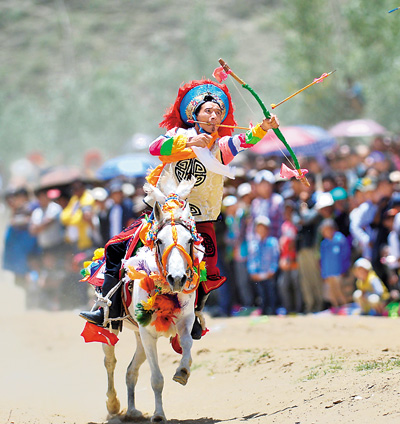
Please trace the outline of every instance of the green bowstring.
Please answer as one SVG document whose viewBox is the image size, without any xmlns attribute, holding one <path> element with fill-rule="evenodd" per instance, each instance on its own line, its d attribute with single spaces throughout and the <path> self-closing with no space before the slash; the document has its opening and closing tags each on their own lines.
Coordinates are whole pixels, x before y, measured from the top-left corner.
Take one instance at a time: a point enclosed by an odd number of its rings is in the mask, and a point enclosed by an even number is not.
<svg viewBox="0 0 400 424">
<path fill-rule="evenodd" d="M 284 145 L 288 151 L 294 162 L 296 168 L 300 173 L 301 175 L 301 169 L 297 158 L 294 152 L 290 146 L 281 132 L 279 128 L 275 128 L 277 129 L 273 129 L 274 132 L 279 139 Z M 267 120 L 271 118 L 271 114 L 270 113 L 261 99 L 257 93 L 247 84 L 242 84 L 242 87 L 248 90 L 253 96 L 256 100 L 260 106 Z"/>
</svg>

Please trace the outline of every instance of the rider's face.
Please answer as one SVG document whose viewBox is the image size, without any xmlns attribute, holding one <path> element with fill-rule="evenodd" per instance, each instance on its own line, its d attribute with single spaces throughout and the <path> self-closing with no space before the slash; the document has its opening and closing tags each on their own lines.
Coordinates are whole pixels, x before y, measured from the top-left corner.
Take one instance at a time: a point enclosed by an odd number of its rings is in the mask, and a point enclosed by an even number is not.
<svg viewBox="0 0 400 424">
<path fill-rule="evenodd" d="M 206 132 L 213 133 L 217 129 L 218 129 L 217 125 L 221 123 L 222 119 L 222 111 L 218 104 L 211 102 L 206 102 L 201 106 L 200 110 L 197 115 L 197 120 L 203 122 L 207 122 L 207 124 L 199 124 Z"/>
</svg>

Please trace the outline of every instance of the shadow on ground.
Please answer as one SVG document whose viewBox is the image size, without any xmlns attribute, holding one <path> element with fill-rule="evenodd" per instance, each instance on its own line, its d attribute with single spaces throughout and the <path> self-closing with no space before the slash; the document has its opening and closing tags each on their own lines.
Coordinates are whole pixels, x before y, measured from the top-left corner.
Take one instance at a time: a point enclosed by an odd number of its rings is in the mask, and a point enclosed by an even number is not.
<svg viewBox="0 0 400 424">
<path fill-rule="evenodd" d="M 171 419 L 166 422 L 169 424 L 209 424 L 226 423 L 239 421 L 244 423 L 253 419 L 257 419 L 264 416 L 273 415 L 275 414 L 260 413 L 258 412 L 255 413 L 241 417 L 237 417 L 226 419 L 203 418 L 191 419 L 179 420 L 175 419 Z M 150 417 L 146 416 L 141 417 L 134 419 L 128 419 L 123 416 L 125 415 L 119 415 L 111 418 L 106 421 L 101 423 L 89 422 L 86 424 L 147 424 L 151 422 Z"/>
</svg>

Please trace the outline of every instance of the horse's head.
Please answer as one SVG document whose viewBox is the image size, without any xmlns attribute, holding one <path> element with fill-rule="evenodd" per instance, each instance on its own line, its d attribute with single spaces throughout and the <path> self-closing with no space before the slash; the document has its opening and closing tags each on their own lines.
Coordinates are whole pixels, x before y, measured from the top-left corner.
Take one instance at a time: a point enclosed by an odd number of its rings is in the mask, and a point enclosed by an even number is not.
<svg viewBox="0 0 400 424">
<path fill-rule="evenodd" d="M 153 187 L 146 187 L 146 191 L 153 196 L 156 201 L 154 208 L 154 226 L 158 229 L 155 235 L 154 245 L 156 250 L 156 258 L 159 268 L 169 285 L 172 292 L 181 292 L 186 289 L 193 275 L 194 247 L 194 224 L 189 205 L 185 200 L 196 182 L 195 176 L 190 181 L 183 181 L 176 187 L 167 187 L 174 190 L 165 196 L 161 191 Z"/>
</svg>

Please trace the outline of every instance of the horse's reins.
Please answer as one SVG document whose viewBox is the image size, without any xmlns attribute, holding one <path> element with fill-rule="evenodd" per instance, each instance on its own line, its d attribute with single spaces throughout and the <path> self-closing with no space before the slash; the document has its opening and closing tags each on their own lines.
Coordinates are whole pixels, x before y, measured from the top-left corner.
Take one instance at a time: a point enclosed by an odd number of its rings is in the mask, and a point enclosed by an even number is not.
<svg viewBox="0 0 400 424">
<path fill-rule="evenodd" d="M 168 257 L 173 248 L 177 248 L 186 260 L 188 264 L 187 270 L 186 274 L 188 278 L 186 284 L 185 282 L 185 287 L 182 291 L 183 293 L 188 294 L 194 292 L 197 288 L 199 284 L 199 278 L 194 286 L 195 287 L 191 287 L 193 280 L 194 271 L 193 270 L 194 254 L 193 245 L 193 238 L 191 241 L 191 250 L 190 254 L 186 252 L 182 245 L 178 244 L 178 237 L 177 232 L 176 225 L 180 225 L 190 232 L 191 232 L 191 229 L 187 227 L 184 223 L 175 221 L 174 212 L 174 208 L 168 208 L 168 212 L 171 214 L 171 219 L 166 220 L 163 224 L 158 230 L 159 231 L 166 226 L 169 225 L 171 226 L 173 241 L 164 251 L 162 256 L 160 250 L 159 245 L 156 241 L 156 262 L 161 275 L 166 279 L 167 272 L 166 268 Z"/>
</svg>

